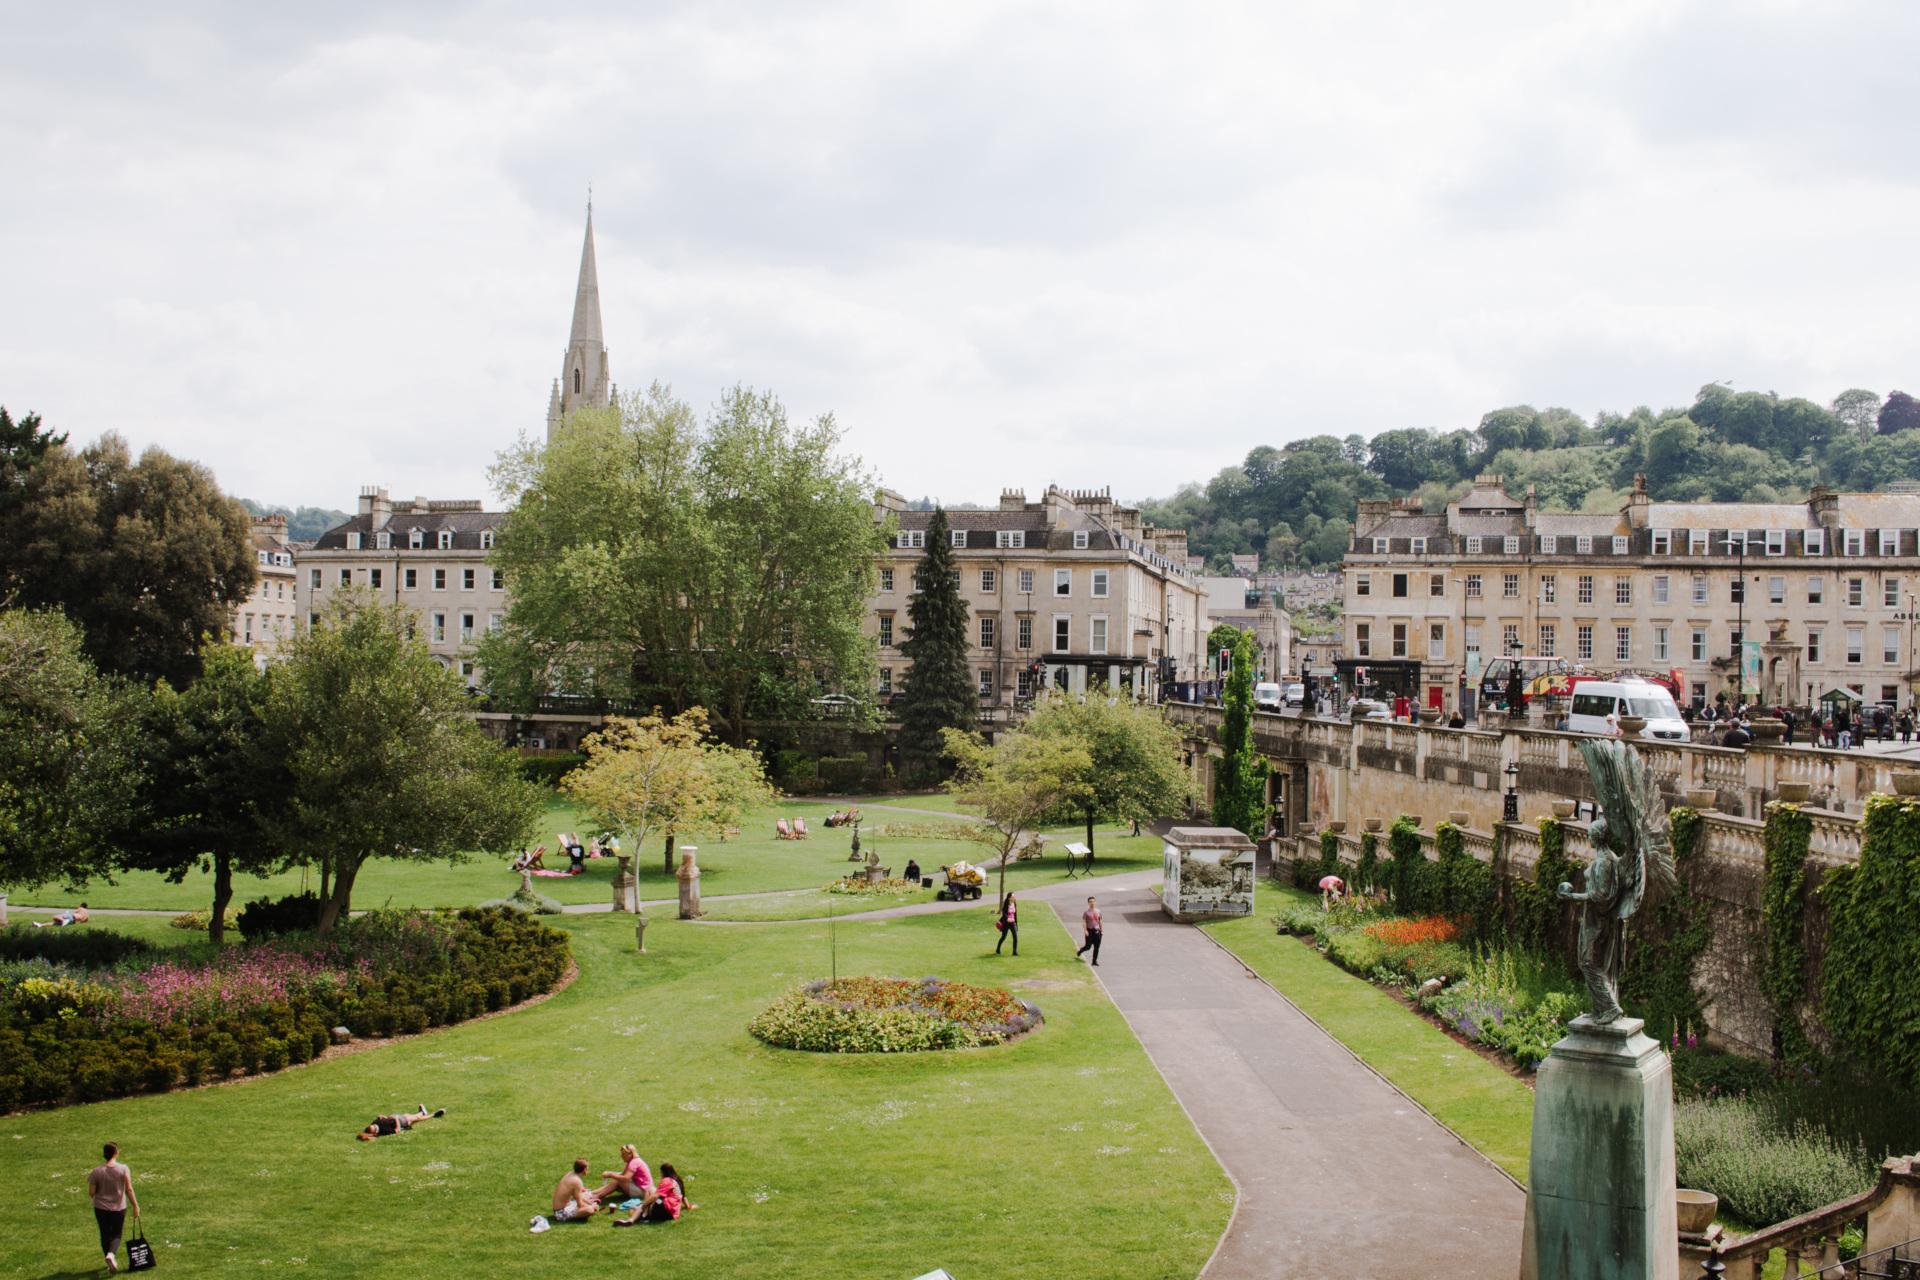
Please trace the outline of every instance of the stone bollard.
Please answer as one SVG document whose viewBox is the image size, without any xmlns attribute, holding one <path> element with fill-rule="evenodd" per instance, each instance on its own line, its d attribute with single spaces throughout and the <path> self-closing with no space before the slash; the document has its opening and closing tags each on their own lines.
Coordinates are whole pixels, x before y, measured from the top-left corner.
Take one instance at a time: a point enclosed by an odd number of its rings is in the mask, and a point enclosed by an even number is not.
<svg viewBox="0 0 1920 1280">
<path fill-rule="evenodd" d="M 623 854 L 618 856 L 618 869 L 613 880 L 613 911 L 638 913 L 637 890 L 637 878 L 631 871 L 632 856 Z"/>
<path fill-rule="evenodd" d="M 6 894 L 0 892 L 0 928 L 7 927 L 7 904 L 8 898 Z"/>
<path fill-rule="evenodd" d="M 681 863 L 676 873 L 679 886 L 679 918 L 686 920 L 696 919 L 701 915 L 698 884 L 700 873 L 695 861 L 696 847 L 683 846 Z"/>
<path fill-rule="evenodd" d="M 637 914 L 635 933 L 638 952 L 644 954 L 646 950 L 644 943 L 644 936 L 649 920 L 644 914 Z"/>
</svg>

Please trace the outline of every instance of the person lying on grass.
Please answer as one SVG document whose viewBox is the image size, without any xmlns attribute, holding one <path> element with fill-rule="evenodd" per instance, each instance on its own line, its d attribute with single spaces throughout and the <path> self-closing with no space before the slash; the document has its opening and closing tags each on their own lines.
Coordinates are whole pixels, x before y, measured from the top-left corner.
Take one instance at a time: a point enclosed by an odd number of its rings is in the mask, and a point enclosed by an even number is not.
<svg viewBox="0 0 1920 1280">
<path fill-rule="evenodd" d="M 594 1192 L 586 1188 L 583 1176 L 590 1166 L 585 1158 L 574 1160 L 572 1171 L 561 1179 L 554 1189 L 552 1200 L 553 1222 L 584 1221 L 602 1208 Z"/>
<path fill-rule="evenodd" d="M 617 1227 L 633 1225 L 638 1222 L 656 1223 L 670 1221 L 679 1218 L 684 1202 L 684 1194 L 678 1174 L 672 1163 L 662 1162 L 658 1180 L 643 1199 L 642 1203 L 626 1219 L 614 1219 L 612 1225 Z"/>
<path fill-rule="evenodd" d="M 417 1113 L 396 1115 L 380 1115 L 356 1136 L 359 1140 L 371 1141 L 381 1136 L 389 1136 L 410 1130 L 415 1123 L 428 1118 L 442 1118 L 446 1113 L 444 1108 L 430 1113 L 422 1103 Z"/>
<path fill-rule="evenodd" d="M 58 912 L 50 922 L 32 922 L 34 928 L 53 927 L 66 927 L 90 922 L 90 915 L 86 903 L 82 902 L 77 908 Z"/>
<path fill-rule="evenodd" d="M 647 1164 L 639 1157 L 636 1146 L 624 1143 L 619 1149 L 624 1168 L 617 1171 L 603 1171 L 604 1184 L 593 1193 L 597 1199 L 607 1199 L 609 1192 L 619 1191 L 619 1199 L 644 1198 L 651 1187 L 653 1180 Z"/>
</svg>

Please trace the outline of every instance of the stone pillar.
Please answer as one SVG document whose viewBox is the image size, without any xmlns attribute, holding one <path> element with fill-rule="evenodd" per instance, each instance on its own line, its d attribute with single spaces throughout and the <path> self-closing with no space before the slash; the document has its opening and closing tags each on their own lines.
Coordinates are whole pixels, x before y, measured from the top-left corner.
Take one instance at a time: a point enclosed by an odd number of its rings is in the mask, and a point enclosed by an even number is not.
<svg viewBox="0 0 1920 1280">
<path fill-rule="evenodd" d="M 1520 1272 L 1522 1280 L 1679 1280 L 1678 1269 L 1671 1066 L 1656 1042 L 1644 1035 L 1642 1019 L 1623 1017 L 1602 1027 L 1583 1014 L 1569 1026 L 1569 1035 L 1556 1044 L 1537 1072 L 1529 1184 Z"/>
<path fill-rule="evenodd" d="M 631 871 L 632 855 L 618 855 L 618 869 L 613 880 L 613 910 L 618 913 L 638 913 L 637 877 Z"/>
<path fill-rule="evenodd" d="M 698 883 L 701 874 L 695 862 L 696 848 L 683 845 L 681 863 L 676 873 L 679 887 L 679 919 L 697 919 L 701 914 Z"/>
<path fill-rule="evenodd" d="M 0 892 L 0 928 L 6 927 L 7 923 L 7 903 L 8 899 L 6 894 Z"/>
</svg>

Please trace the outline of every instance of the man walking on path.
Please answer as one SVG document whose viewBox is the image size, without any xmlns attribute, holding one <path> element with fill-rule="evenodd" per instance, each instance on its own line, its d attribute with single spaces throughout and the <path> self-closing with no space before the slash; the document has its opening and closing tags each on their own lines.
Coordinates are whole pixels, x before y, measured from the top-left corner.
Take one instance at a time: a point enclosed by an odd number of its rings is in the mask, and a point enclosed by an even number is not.
<svg viewBox="0 0 1920 1280">
<path fill-rule="evenodd" d="M 1012 956 L 1018 957 L 1017 907 L 1012 892 L 1003 898 L 997 923 L 1001 932 L 1000 938 L 996 945 L 995 954 L 1000 954 L 1002 947 L 1010 938 L 1013 944 Z"/>
<path fill-rule="evenodd" d="M 1082 947 L 1076 952 L 1077 956 L 1092 949 L 1091 965 L 1098 967 L 1099 961 L 1099 954 L 1103 931 L 1101 914 L 1095 903 L 1095 898 L 1090 896 L 1087 900 L 1087 907 L 1082 916 L 1085 938 Z"/>
<path fill-rule="evenodd" d="M 117 1159 L 118 1145 L 108 1141 L 103 1148 L 105 1163 L 89 1171 L 88 1181 L 106 1265 L 110 1271 L 117 1273 L 119 1269 L 117 1253 L 121 1245 L 126 1214 L 130 1201 L 136 1220 L 140 1215 L 137 1196 L 132 1189 L 129 1168 Z"/>
</svg>

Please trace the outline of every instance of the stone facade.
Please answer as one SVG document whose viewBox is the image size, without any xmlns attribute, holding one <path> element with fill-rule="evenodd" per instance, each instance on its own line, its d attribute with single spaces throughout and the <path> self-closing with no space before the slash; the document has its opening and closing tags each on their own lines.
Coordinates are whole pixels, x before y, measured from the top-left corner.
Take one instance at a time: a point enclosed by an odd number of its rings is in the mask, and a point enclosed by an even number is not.
<svg viewBox="0 0 1920 1280">
<path fill-rule="evenodd" d="M 277 652 L 282 642 L 294 634 L 303 616 L 296 563 L 296 549 L 288 540 L 285 516 L 253 517 L 252 536 L 260 581 L 254 592 L 245 602 L 234 606 L 230 625 L 232 642 L 253 647 L 257 663 L 263 664 Z"/>
<path fill-rule="evenodd" d="M 1632 669 L 1677 678 L 1683 699 L 1699 706 L 1739 692 L 1766 702 L 1804 706 L 1842 685 L 1871 702 L 1911 706 L 1920 572 L 1920 495 L 1836 493 L 1817 487 L 1806 504 L 1652 503 L 1642 480 L 1618 513 L 1574 514 L 1538 511 L 1532 492 L 1515 498 L 1490 474 L 1442 513 L 1427 514 L 1418 499 L 1362 502 L 1345 568 L 1345 649 L 1352 660 L 1418 661 L 1424 694 L 1452 705 L 1463 669 L 1508 652 L 1559 658 L 1597 675 Z M 1737 660 L 1748 640 L 1746 669 Z"/>
</svg>

